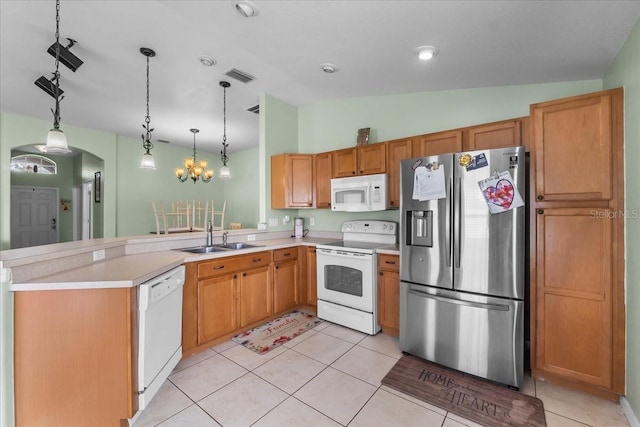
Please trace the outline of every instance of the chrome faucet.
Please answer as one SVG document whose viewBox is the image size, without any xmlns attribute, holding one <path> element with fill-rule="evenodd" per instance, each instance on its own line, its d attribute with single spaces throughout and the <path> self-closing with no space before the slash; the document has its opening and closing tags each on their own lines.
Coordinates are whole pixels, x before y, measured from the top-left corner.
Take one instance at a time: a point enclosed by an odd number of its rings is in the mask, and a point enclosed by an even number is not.
<svg viewBox="0 0 640 427">
<path fill-rule="evenodd" d="M 228 237 L 228 231 L 224 231 L 222 235 L 222 243 L 225 247 L 227 245 Z"/>
<path fill-rule="evenodd" d="M 213 245 L 213 229 L 212 222 L 210 221 L 208 222 L 207 233 L 206 242 L 206 246 L 209 247 Z"/>
</svg>

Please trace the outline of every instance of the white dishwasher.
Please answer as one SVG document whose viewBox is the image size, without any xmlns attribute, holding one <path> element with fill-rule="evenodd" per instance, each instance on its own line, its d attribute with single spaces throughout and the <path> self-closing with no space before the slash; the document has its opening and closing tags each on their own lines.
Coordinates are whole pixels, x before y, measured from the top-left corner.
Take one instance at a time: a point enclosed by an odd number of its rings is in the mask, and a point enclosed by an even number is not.
<svg viewBox="0 0 640 427">
<path fill-rule="evenodd" d="M 182 335 L 182 307 L 185 266 L 179 266 L 140 285 L 139 286 L 139 338 L 138 361 L 138 381 L 139 411 L 143 410 L 149 403 L 182 357 L 181 339 Z"/>
</svg>

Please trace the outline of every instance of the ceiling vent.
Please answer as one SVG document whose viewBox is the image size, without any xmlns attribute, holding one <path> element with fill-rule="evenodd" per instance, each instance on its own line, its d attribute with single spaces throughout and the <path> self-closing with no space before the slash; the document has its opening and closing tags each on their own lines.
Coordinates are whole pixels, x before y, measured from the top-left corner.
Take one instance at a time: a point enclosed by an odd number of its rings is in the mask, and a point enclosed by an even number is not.
<svg viewBox="0 0 640 427">
<path fill-rule="evenodd" d="M 224 73 L 224 74 L 239 81 L 243 83 L 247 83 L 250 82 L 255 79 L 255 77 L 245 72 L 239 70 L 235 68 L 233 68 Z"/>
<path fill-rule="evenodd" d="M 246 108 L 247 111 L 257 114 L 259 114 L 259 104 L 256 104 L 256 105 Z"/>
</svg>

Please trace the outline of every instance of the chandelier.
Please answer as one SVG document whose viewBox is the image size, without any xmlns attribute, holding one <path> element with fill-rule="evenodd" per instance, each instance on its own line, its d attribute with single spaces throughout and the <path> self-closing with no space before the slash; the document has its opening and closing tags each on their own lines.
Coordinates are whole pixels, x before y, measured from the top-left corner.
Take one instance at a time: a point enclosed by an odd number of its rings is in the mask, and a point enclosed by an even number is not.
<svg viewBox="0 0 640 427">
<path fill-rule="evenodd" d="M 154 159 L 150 151 L 153 147 L 151 140 L 151 134 L 154 129 L 150 128 L 149 99 L 149 58 L 155 56 L 155 52 L 149 48 L 141 47 L 140 51 L 146 58 L 146 109 L 145 124 L 142 125 L 146 132 L 141 135 L 142 139 L 142 146 L 145 151 L 142 158 L 139 168 L 144 169 L 156 169 Z"/>
<path fill-rule="evenodd" d="M 69 153 L 66 137 L 62 130 L 60 128 L 60 101 L 65 97 L 61 95 L 59 83 L 60 74 L 59 69 L 60 58 L 59 27 L 60 17 L 59 13 L 60 9 L 60 1 L 56 0 L 56 31 L 55 35 L 56 39 L 55 48 L 55 70 L 53 80 L 55 83 L 55 87 L 52 87 L 55 100 L 55 109 L 51 110 L 54 117 L 53 127 L 48 133 L 46 143 L 46 151 L 49 153 Z"/>
<path fill-rule="evenodd" d="M 231 177 L 230 169 L 227 165 L 228 160 L 227 151 L 228 144 L 226 141 L 226 88 L 230 87 L 230 83 L 225 81 L 220 81 L 219 84 L 223 89 L 223 138 L 222 143 L 223 149 L 221 152 L 221 160 L 223 164 L 221 168 L 219 174 L 219 178 L 226 179 Z"/>
<path fill-rule="evenodd" d="M 200 131 L 197 129 L 189 129 L 193 134 L 193 158 L 186 158 L 184 164 L 184 168 L 176 168 L 176 176 L 180 182 L 184 182 L 189 178 L 193 179 L 194 184 L 199 180 L 205 183 L 207 183 L 211 181 L 213 174 L 213 169 L 206 169 L 207 165 L 207 160 L 202 160 L 198 161 L 196 155 L 196 134 Z"/>
</svg>

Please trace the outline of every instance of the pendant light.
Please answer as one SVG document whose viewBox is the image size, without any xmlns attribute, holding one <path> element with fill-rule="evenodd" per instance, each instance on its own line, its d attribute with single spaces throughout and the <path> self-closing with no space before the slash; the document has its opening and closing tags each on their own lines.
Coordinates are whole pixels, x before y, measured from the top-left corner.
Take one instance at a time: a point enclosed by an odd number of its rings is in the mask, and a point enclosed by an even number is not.
<svg viewBox="0 0 640 427">
<path fill-rule="evenodd" d="M 219 173 L 219 177 L 223 179 L 227 179 L 231 177 L 231 173 L 229 168 L 227 165 L 228 160 L 229 160 L 226 152 L 228 145 L 226 141 L 226 88 L 230 87 L 230 83 L 225 81 L 220 81 L 219 83 L 222 88 L 223 86 L 223 139 L 222 141 L 223 149 L 221 152 L 221 160 L 223 164 L 221 168 Z"/>
<path fill-rule="evenodd" d="M 55 105 L 55 110 L 51 110 L 54 117 L 53 127 L 48 133 L 46 143 L 46 153 L 68 153 L 72 151 L 68 149 L 66 137 L 62 130 L 60 128 L 60 101 L 65 97 L 60 94 L 59 80 L 60 76 L 59 70 L 60 56 L 60 49 L 59 38 L 60 34 L 59 30 L 60 14 L 60 1 L 56 0 L 56 31 L 55 35 L 56 39 L 55 60 L 55 67 L 56 67 L 53 79 L 55 83 L 54 91 Z"/>
<path fill-rule="evenodd" d="M 155 56 L 155 52 L 149 48 L 141 47 L 140 51 L 146 58 L 146 109 L 145 124 L 142 125 L 146 132 L 146 135 L 142 133 L 142 145 L 145 152 L 143 155 L 139 168 L 155 170 L 156 168 L 154 159 L 150 151 L 153 147 L 151 140 L 151 134 L 154 129 L 150 128 L 149 99 L 149 58 Z"/>
<path fill-rule="evenodd" d="M 198 161 L 196 155 L 196 134 L 199 133 L 199 129 L 189 129 L 193 134 L 193 158 L 186 158 L 184 164 L 184 168 L 177 168 L 175 172 L 177 177 L 180 182 L 186 182 L 188 178 L 191 178 L 195 184 L 199 180 L 205 183 L 207 183 L 211 181 L 213 174 L 213 169 L 207 169 L 207 160 L 202 160 Z"/>
</svg>

